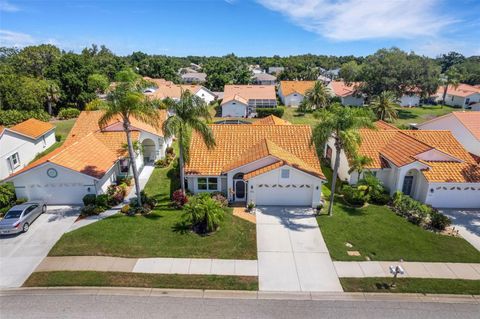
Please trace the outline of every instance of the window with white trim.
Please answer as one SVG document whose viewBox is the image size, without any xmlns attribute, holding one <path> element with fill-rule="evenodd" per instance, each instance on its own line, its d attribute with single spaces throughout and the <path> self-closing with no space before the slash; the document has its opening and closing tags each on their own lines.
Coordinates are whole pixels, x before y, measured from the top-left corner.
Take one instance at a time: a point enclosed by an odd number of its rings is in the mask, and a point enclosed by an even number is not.
<svg viewBox="0 0 480 319">
<path fill-rule="evenodd" d="M 281 172 L 281 178 L 287 179 L 288 177 L 289 179 L 290 171 L 289 169 L 288 169 L 282 169 Z"/>
<path fill-rule="evenodd" d="M 13 154 L 8 158 L 10 162 L 11 168 L 14 169 L 20 166 L 20 161 L 18 152 Z"/>
<path fill-rule="evenodd" d="M 203 177 L 197 179 L 197 186 L 198 190 L 203 190 L 214 191 L 218 190 L 218 178 L 214 177 L 208 177 L 210 178 Z"/>
</svg>

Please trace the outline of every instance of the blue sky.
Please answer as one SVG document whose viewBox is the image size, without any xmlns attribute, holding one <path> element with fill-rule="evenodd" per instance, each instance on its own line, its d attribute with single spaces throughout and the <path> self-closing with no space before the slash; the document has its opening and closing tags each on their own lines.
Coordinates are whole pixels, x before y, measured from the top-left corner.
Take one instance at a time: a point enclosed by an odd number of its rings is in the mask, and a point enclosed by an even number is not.
<svg viewBox="0 0 480 319">
<path fill-rule="evenodd" d="M 44 43 L 52 43 L 66 50 L 79 51 L 92 43 L 104 44 L 118 54 L 125 55 L 135 51 L 150 53 L 182 56 L 189 55 L 224 55 L 232 52 L 241 56 L 278 55 L 282 56 L 307 53 L 341 55 L 367 55 L 383 47 L 395 46 L 429 56 L 433 56 L 453 50 L 469 55 L 480 55 L 480 0 L 249 0 L 147 0 L 131 1 L 123 0 L 31 1 L 0 0 L 0 46 L 23 46 Z"/>
</svg>

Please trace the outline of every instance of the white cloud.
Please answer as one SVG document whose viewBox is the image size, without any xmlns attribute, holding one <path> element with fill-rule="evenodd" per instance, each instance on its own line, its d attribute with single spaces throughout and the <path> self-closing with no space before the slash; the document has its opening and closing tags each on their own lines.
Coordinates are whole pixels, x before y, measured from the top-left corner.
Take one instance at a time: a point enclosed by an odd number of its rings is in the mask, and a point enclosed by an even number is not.
<svg viewBox="0 0 480 319">
<path fill-rule="evenodd" d="M 4 0 L 0 0 L 0 12 L 15 12 L 20 11 L 20 8 L 17 6 L 8 2 L 9 1 Z"/>
<path fill-rule="evenodd" d="M 331 39 L 343 41 L 384 38 L 410 39 L 421 36 L 435 36 L 446 26 L 456 22 L 452 18 L 440 16 L 437 9 L 440 5 L 438 0 L 348 0 L 344 1 L 330 0 L 256 0 L 261 4 L 271 10 L 279 12 L 286 16 L 294 23 L 307 30 Z"/>
<path fill-rule="evenodd" d="M 24 33 L 16 32 L 8 30 L 0 29 L 0 44 L 1 46 L 12 47 L 23 47 L 29 45 L 35 44 L 37 42 L 31 35 Z"/>
<path fill-rule="evenodd" d="M 457 40 L 453 40 L 446 38 L 439 37 L 439 38 L 432 39 L 427 41 L 422 41 L 413 46 L 415 52 L 424 55 L 431 57 L 435 57 L 442 54 L 452 51 L 459 52 L 467 56 L 476 55 L 480 55 L 480 45 L 473 43 L 469 41 Z"/>
</svg>

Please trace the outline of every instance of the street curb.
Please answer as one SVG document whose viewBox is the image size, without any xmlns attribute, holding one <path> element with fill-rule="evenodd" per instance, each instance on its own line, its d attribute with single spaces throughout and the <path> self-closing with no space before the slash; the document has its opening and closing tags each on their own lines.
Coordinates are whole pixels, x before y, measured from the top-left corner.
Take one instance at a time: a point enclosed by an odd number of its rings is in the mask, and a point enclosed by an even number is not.
<svg viewBox="0 0 480 319">
<path fill-rule="evenodd" d="M 271 300 L 292 300 L 315 301 L 336 301 L 393 302 L 435 303 L 468 304 L 475 304 L 480 305 L 480 295 L 451 295 L 447 294 L 391 293 L 329 292 L 278 292 L 256 291 L 222 290 L 178 289 L 146 288 L 99 287 L 29 287 L 27 288 L 14 288 L 0 289 L 0 297 L 20 295 L 54 295 L 58 294 L 65 295 L 128 296 L 151 297 L 175 297 L 205 299 Z"/>
</svg>

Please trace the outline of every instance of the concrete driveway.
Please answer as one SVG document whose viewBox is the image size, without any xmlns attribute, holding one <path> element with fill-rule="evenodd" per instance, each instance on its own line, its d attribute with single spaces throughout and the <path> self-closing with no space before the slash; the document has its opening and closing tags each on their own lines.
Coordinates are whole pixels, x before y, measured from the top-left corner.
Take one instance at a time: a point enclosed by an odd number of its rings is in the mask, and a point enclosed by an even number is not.
<svg viewBox="0 0 480 319">
<path fill-rule="evenodd" d="M 79 211 L 70 207 L 50 206 L 46 212 L 38 217 L 32 224 L 28 232 L 11 236 L 0 236 L 0 288 L 16 287 L 20 287 L 38 265 L 47 255 L 50 250 L 63 234 L 67 230 L 68 230 L 78 217 Z"/>
<path fill-rule="evenodd" d="M 480 251 L 480 210 L 457 210 L 445 209 L 440 211 L 450 217 L 454 226 L 458 229 L 461 236 L 471 244 L 478 250 Z"/>
<path fill-rule="evenodd" d="M 343 291 L 328 251 L 315 218 L 313 210 L 309 208 L 270 207 L 258 207 L 256 219 L 258 259 L 259 289 L 263 291 Z"/>
</svg>

